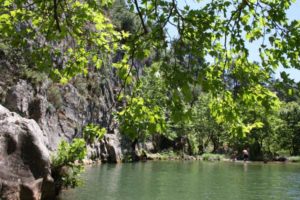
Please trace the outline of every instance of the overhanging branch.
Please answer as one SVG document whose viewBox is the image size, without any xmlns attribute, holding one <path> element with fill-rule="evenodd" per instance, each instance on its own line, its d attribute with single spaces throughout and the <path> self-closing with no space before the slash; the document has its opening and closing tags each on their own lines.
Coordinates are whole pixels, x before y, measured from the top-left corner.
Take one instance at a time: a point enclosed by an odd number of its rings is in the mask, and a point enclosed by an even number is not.
<svg viewBox="0 0 300 200">
<path fill-rule="evenodd" d="M 144 34 L 148 34 L 148 30 L 145 24 L 145 22 L 143 18 L 143 14 L 142 14 L 138 4 L 137 0 L 134 0 L 134 3 L 140 19 L 141 21 L 142 26 L 144 31 Z"/>
</svg>

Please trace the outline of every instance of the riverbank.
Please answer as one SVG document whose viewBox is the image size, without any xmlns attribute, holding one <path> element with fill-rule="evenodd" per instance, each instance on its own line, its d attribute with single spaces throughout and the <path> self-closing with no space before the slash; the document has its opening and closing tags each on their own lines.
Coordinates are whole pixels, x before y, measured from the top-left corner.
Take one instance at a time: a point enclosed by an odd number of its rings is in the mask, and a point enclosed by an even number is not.
<svg viewBox="0 0 300 200">
<path fill-rule="evenodd" d="M 171 152 L 164 152 L 162 153 L 157 153 L 153 154 L 149 153 L 147 155 L 147 159 L 150 160 L 194 160 L 213 161 L 227 161 L 231 159 L 227 158 L 226 157 L 226 156 L 222 154 L 210 154 L 208 153 L 200 155 L 185 155 L 187 154 L 179 155 L 178 154 Z"/>
<path fill-rule="evenodd" d="M 193 160 L 212 161 L 222 161 L 229 162 L 244 161 L 241 159 L 234 159 L 230 158 L 230 156 L 225 154 L 221 154 L 205 153 L 201 155 L 185 155 L 187 154 L 179 155 L 175 154 L 177 153 L 171 152 L 165 152 L 161 153 L 158 153 L 154 154 L 148 153 L 147 155 L 147 159 L 150 160 Z M 278 162 L 280 163 L 285 162 L 300 163 L 300 156 L 293 156 L 285 157 L 281 156 L 283 157 L 278 157 L 271 160 L 249 160 L 249 162 L 265 162 L 263 163 L 272 162 Z"/>
<path fill-rule="evenodd" d="M 169 152 L 151 153 L 147 153 L 142 157 L 141 157 L 139 161 L 143 162 L 148 161 L 174 161 L 178 160 L 193 161 L 198 161 L 219 162 L 244 162 L 243 160 L 239 159 L 234 159 L 236 160 L 231 159 L 229 155 L 221 154 L 205 153 L 201 155 L 189 155 L 185 154 L 179 155 L 179 154 L 172 151 L 167 151 Z M 288 157 L 281 157 L 276 159 L 270 160 L 250 160 L 246 162 L 253 162 L 274 163 L 283 163 L 287 162 L 292 163 L 300 163 L 300 156 L 292 156 Z M 104 163 L 99 159 L 97 160 L 86 159 L 82 161 L 84 165 L 95 165 Z M 133 162 L 133 161 L 125 157 L 120 163 L 128 163 Z"/>
</svg>

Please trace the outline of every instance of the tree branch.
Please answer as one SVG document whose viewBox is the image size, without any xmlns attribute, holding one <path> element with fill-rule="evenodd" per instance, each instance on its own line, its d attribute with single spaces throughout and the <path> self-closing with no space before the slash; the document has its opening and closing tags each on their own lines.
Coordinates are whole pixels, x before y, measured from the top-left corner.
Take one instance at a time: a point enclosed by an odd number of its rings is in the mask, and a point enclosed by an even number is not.
<svg viewBox="0 0 300 200">
<path fill-rule="evenodd" d="M 54 8 L 54 17 L 56 24 L 56 26 L 59 32 L 61 32 L 61 28 L 59 23 L 58 12 L 57 14 L 58 5 L 58 1 L 60 0 L 53 0 L 54 5 L 53 10 Z"/>
<path fill-rule="evenodd" d="M 137 0 L 134 0 L 134 3 L 138 13 L 140 19 L 142 24 L 142 26 L 144 30 L 144 34 L 148 34 L 148 30 L 146 26 L 144 21 L 143 16 L 139 7 L 138 4 Z"/>
</svg>

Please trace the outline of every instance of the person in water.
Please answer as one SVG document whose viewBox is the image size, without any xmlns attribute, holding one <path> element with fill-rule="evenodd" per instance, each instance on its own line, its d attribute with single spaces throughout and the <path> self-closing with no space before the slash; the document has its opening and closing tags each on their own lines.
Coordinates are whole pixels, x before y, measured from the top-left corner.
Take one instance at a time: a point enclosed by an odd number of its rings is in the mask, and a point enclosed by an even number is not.
<svg viewBox="0 0 300 200">
<path fill-rule="evenodd" d="M 248 161 L 249 157 L 249 153 L 247 149 L 245 149 L 244 148 L 243 153 L 244 162 Z"/>
</svg>

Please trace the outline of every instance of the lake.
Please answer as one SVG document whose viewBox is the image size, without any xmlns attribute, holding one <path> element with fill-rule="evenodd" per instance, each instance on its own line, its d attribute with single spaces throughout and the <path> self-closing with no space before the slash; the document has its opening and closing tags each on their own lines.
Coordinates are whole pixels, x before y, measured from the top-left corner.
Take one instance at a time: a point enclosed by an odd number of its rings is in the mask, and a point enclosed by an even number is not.
<svg viewBox="0 0 300 200">
<path fill-rule="evenodd" d="M 300 165 L 291 163 L 287 164 L 270 163 L 266 164 L 260 163 L 222 162 L 182 161 L 155 161 L 146 163 L 108 164 L 104 164 L 97 166 L 87 168 L 83 175 L 84 185 L 78 188 L 64 191 L 61 196 L 61 200 L 199 200 L 265 200 L 269 199 L 276 200 L 300 199 Z"/>
</svg>

